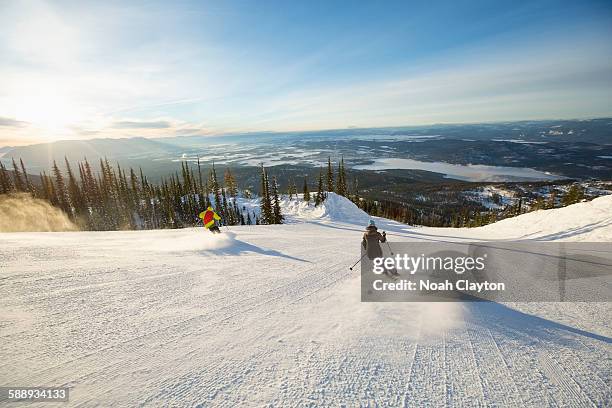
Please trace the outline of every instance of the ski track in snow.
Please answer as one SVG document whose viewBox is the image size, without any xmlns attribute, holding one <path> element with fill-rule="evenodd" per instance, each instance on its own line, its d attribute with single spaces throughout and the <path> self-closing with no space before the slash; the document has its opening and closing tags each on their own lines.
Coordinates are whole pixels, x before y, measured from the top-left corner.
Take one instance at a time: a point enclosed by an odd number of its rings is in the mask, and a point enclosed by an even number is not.
<svg viewBox="0 0 612 408">
<path fill-rule="evenodd" d="M 0 234 L 0 348 L 0 386 L 70 386 L 70 406 L 391 406 L 435 406 L 600 407 L 612 405 L 612 351 L 610 319 L 612 307 L 605 303 L 500 304 L 496 303 L 360 303 L 359 270 L 347 270 L 359 255 L 360 225 L 341 222 L 338 209 L 329 208 L 303 219 L 311 210 L 293 206 L 291 224 L 279 226 L 233 227 L 231 233 L 216 238 L 201 229 L 162 231 L 90 233 Z M 398 240 L 429 239 L 491 239 L 496 225 L 470 230 L 412 228 L 377 219 Z M 515 219 L 515 237 L 523 235 L 568 238 L 562 231 L 576 228 L 562 224 L 559 231 L 530 230 L 520 225 L 525 216 Z M 595 222 L 607 231 L 582 229 L 572 239 L 586 239 L 584 234 L 609 237 L 610 220 L 600 216 Z M 507 239 L 511 230 L 510 219 L 501 226 Z M 348 218 L 359 221 L 365 216 L 356 212 Z M 592 208 L 609 208 L 602 199 Z M 563 325 L 579 328 L 582 332 L 565 330 Z M 343 212 L 352 208 L 341 202 Z"/>
</svg>

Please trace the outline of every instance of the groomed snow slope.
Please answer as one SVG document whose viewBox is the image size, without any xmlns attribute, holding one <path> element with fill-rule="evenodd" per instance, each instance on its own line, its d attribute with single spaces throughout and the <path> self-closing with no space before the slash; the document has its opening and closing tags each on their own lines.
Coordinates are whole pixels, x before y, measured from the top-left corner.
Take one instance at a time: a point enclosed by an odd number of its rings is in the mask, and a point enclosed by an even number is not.
<svg viewBox="0 0 612 408">
<path fill-rule="evenodd" d="M 505 305 L 496 303 L 360 303 L 359 272 L 347 269 L 358 257 L 362 226 L 369 217 L 340 197 L 331 196 L 325 208 L 305 208 L 303 204 L 285 204 L 289 225 L 236 227 L 218 237 L 199 228 L 167 231 L 0 234 L 0 341 L 1 356 L 0 385 L 71 386 L 70 406 L 443 406 L 609 406 L 612 400 L 612 347 L 611 308 L 607 303 Z M 377 218 L 394 240 L 502 239 L 523 237 L 551 239 L 611 241 L 612 196 L 566 208 L 525 215 L 490 226 L 471 230 L 414 228 Z"/>
</svg>

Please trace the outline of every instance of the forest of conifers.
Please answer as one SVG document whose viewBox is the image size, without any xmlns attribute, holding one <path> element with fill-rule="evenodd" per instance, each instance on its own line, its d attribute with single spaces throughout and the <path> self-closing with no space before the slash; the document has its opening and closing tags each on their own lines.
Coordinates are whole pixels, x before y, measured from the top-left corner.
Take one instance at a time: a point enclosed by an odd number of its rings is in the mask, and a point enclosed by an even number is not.
<svg viewBox="0 0 612 408">
<path fill-rule="evenodd" d="M 267 169 L 262 165 L 260 173 L 259 202 L 260 211 L 256 212 L 239 204 L 238 195 L 250 199 L 252 193 L 247 189 L 240 188 L 229 167 L 225 168 L 222 180 L 218 175 L 215 166 L 205 169 L 198 163 L 194 166 L 182 161 L 180 172 L 155 183 L 150 182 L 142 170 L 124 169 L 118 164 L 114 167 L 106 160 L 100 160 L 97 172 L 86 160 L 71 164 L 66 158 L 63 170 L 54 161 L 51 174 L 41 173 L 34 181 L 22 160 L 17 163 L 13 160 L 11 170 L 0 162 L 0 194 L 25 193 L 48 202 L 63 211 L 82 230 L 117 230 L 179 228 L 201 225 L 198 215 L 210 205 L 220 215 L 223 225 L 279 224 L 283 222 L 280 199 L 303 200 L 318 206 L 324 201 L 328 192 L 334 192 L 348 198 L 369 214 L 396 220 L 408 224 L 447 227 L 471 227 L 483 225 L 530 210 L 546 208 L 556 205 L 554 197 L 548 202 L 537 202 L 529 206 L 521 201 L 515 207 L 484 211 L 467 207 L 441 212 L 416 210 L 405 204 L 391 201 L 360 197 L 356 179 L 353 188 L 349 189 L 343 158 L 339 162 L 335 170 L 330 158 L 325 172 L 321 168 L 315 188 L 304 178 L 299 196 L 295 180 L 289 179 L 282 195 L 276 176 L 269 177 Z M 578 186 L 573 186 L 563 200 L 564 205 L 579 201 L 584 196 Z"/>
</svg>

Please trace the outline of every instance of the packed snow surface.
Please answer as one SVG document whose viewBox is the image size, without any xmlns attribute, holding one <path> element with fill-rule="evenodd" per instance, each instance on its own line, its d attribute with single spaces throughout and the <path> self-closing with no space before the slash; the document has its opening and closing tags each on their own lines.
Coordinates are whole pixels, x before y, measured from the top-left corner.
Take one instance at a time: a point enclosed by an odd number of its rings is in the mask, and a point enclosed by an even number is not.
<svg viewBox="0 0 612 408">
<path fill-rule="evenodd" d="M 70 406 L 469 406 L 611 406 L 612 308 L 608 303 L 360 303 L 359 271 L 347 269 L 359 258 L 359 241 L 368 216 L 342 197 L 331 195 L 323 208 L 284 201 L 288 225 L 233 227 L 216 236 L 200 228 L 130 232 L 0 233 L 0 317 L 1 355 L 0 386 L 70 386 Z M 505 239 L 584 240 L 612 241 L 612 197 L 605 197 L 561 209 L 536 212 L 477 229 L 447 229 L 417 228 L 377 218 L 376 222 L 396 241 Z"/>
</svg>

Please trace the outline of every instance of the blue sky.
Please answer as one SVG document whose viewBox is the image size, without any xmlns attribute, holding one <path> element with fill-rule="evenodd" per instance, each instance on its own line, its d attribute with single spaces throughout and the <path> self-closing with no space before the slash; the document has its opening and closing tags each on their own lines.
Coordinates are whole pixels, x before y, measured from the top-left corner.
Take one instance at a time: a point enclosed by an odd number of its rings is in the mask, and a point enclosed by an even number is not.
<svg viewBox="0 0 612 408">
<path fill-rule="evenodd" d="M 545 118 L 579 118 L 611 115 L 612 111 L 612 4 L 604 1 L 517 1 L 373 2 L 309 1 L 137 2 L 25 1 L 0 3 L 0 139 L 0 145 L 73 138 L 188 135 L 267 130 L 275 131 L 460 122 L 500 121 Z"/>
</svg>

